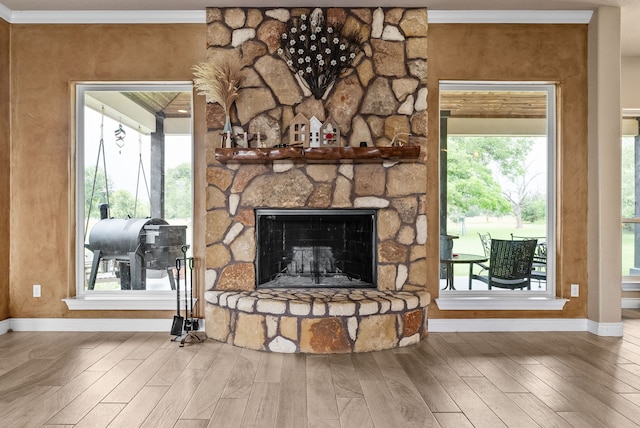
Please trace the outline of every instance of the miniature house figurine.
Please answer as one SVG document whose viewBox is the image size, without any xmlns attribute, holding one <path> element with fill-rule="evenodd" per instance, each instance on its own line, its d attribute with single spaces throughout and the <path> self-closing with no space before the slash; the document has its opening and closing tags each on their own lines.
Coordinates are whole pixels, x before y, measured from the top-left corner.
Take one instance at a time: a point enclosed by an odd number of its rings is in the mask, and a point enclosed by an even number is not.
<svg viewBox="0 0 640 428">
<path fill-rule="evenodd" d="M 341 147 L 341 143 L 340 134 L 339 128 L 336 122 L 330 116 L 324 123 L 321 128 L 321 147 Z"/>
<path fill-rule="evenodd" d="M 302 114 L 297 114 L 292 120 L 290 124 L 289 131 L 289 145 L 296 146 L 309 147 L 309 129 L 310 123 L 308 119 Z"/>
<path fill-rule="evenodd" d="M 313 115 L 309 121 L 310 134 L 309 135 L 309 147 L 320 147 L 320 130 L 322 126 L 322 122 L 316 117 Z"/>
</svg>

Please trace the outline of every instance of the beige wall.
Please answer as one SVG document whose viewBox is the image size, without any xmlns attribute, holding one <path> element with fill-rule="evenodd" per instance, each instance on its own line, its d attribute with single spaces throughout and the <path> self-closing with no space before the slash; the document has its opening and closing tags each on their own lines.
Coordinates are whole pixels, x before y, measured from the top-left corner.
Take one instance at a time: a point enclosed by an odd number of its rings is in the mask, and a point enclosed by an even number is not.
<svg viewBox="0 0 640 428">
<path fill-rule="evenodd" d="M 481 317 L 504 318 L 587 317 L 587 85 L 587 25 L 492 25 L 432 24 L 429 28 L 429 63 L 428 78 L 429 130 L 427 180 L 435 191 L 428 193 L 428 237 L 439 236 L 438 221 L 438 126 L 438 81 L 443 80 L 497 80 L 558 82 L 560 92 L 558 112 L 561 119 L 558 142 L 558 216 L 556 257 L 557 265 L 557 295 L 568 297 L 571 283 L 580 283 L 580 297 L 572 299 L 562 311 L 440 311 L 434 306 L 429 312 L 429 318 L 466 318 Z M 437 272 L 439 260 L 438 239 L 430 238 L 427 244 L 428 272 Z M 438 275 L 431 275 L 427 286 L 433 297 L 438 297 Z"/>
<path fill-rule="evenodd" d="M 9 249 L 10 241 L 9 224 L 10 202 L 9 195 L 10 185 L 9 173 L 10 123 L 9 119 L 10 111 L 10 69 L 9 65 L 10 41 L 10 25 L 0 18 L 0 321 L 9 318 L 10 313 L 9 292 Z"/>
<path fill-rule="evenodd" d="M 621 192 L 620 181 L 621 159 L 621 95 L 620 8 L 612 7 L 601 7 L 594 14 L 589 27 L 589 128 L 588 189 L 589 195 L 588 256 L 589 292 L 588 309 L 589 319 L 596 321 L 602 325 L 619 323 L 621 319 L 621 255 L 622 251 L 621 224 Z"/>
<path fill-rule="evenodd" d="M 11 317 L 141 317 L 168 316 L 163 312 L 69 311 L 61 299 L 75 295 L 73 255 L 74 230 L 73 181 L 73 133 L 71 91 L 72 83 L 78 81 L 188 81 L 192 79 L 191 67 L 206 56 L 206 26 L 198 24 L 182 25 L 11 25 L 12 110 L 10 225 L 13 239 L 10 244 L 10 279 Z M 195 109 L 196 183 L 204 183 L 204 100 L 197 96 Z M 36 299 L 31 296 L 34 283 L 42 284 L 42 298 Z M 195 219 L 195 234 L 201 231 L 202 219 Z M 0 260 L 5 261 L 8 253 L 2 246 Z M 204 193 L 203 188 L 195 188 L 197 198 Z M 202 249 L 202 244 L 196 241 L 194 247 Z M 6 171 L 1 166 L 5 161 L 0 158 L 0 171 Z M 4 44 L 0 35 L 0 53 Z M 7 115 L 0 110 L 0 120 Z M 0 197 L 6 192 L 2 186 Z M 4 278 L 0 276 L 0 284 L 4 284 Z M 196 199 L 197 207 L 203 203 Z"/>
<path fill-rule="evenodd" d="M 70 190 L 73 186 L 70 85 L 72 81 L 117 80 L 191 80 L 190 67 L 205 57 L 206 26 L 199 25 L 13 25 L 11 37 L 12 94 L 13 98 L 11 153 L 11 211 L 0 218 L 9 218 L 13 240 L 0 248 L 0 260 L 10 260 L 11 317 L 146 317 L 167 315 L 145 312 L 69 312 L 61 299 L 73 295 L 73 217 Z M 586 317 L 587 253 L 587 91 L 587 25 L 462 25 L 434 24 L 429 27 L 429 106 L 438 106 L 438 81 L 442 79 L 539 80 L 560 82 L 560 112 L 563 118 L 559 148 L 559 215 L 557 259 L 558 295 L 567 296 L 570 282 L 582 284 L 580 298 L 571 300 L 563 312 L 494 312 L 438 311 L 434 304 L 429 316 L 433 318 L 498 317 Z M 428 183 L 437 183 L 438 108 L 429 108 Z M 204 143 L 204 107 L 196 107 L 196 184 L 204 182 Z M 438 191 L 428 192 L 428 237 L 438 237 Z M 429 272 L 438 272 L 438 239 L 428 239 Z M 0 66 L 6 64 L 8 25 L 0 25 Z M 43 284 L 43 298 L 31 298 L 32 283 Z M 430 275 L 429 288 L 435 298 L 438 293 L 437 275 Z M 0 104 L 0 125 L 7 120 L 6 102 Z M 5 291 L 6 274 L 0 273 L 0 299 Z M 8 160 L 0 157 L 0 175 L 5 173 Z M 204 201 L 196 199 L 196 212 L 204 212 Z M 0 145 L 6 140 L 6 126 L 0 128 Z M 0 83 L 0 98 L 7 100 L 6 87 Z M 205 245 L 195 242 L 196 258 Z M 8 184 L 0 187 L 0 200 L 8 190 Z M 202 227 L 202 219 L 198 218 L 195 225 Z M 0 223 L 0 237 L 6 228 Z M 4 310 L 0 302 L 0 320 Z"/>
<path fill-rule="evenodd" d="M 623 109 L 636 109 L 640 110 L 640 57 L 622 57 L 621 80 L 622 78 L 621 87 L 625 89 L 621 93 L 621 103 Z"/>
</svg>

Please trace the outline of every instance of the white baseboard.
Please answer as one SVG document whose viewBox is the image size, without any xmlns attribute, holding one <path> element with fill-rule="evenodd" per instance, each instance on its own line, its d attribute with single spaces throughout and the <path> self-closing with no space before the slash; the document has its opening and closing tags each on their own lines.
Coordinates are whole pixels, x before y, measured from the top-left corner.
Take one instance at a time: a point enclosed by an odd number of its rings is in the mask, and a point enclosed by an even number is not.
<svg viewBox="0 0 640 428">
<path fill-rule="evenodd" d="M 472 318 L 468 319 L 428 319 L 428 332 L 520 332 L 531 331 L 535 332 L 552 331 L 587 331 L 587 319 L 537 319 L 489 318 L 483 319 Z"/>
<path fill-rule="evenodd" d="M 623 323 L 600 323 L 585 319 L 476 319 L 428 319 L 428 332 L 506 332 L 587 331 L 600 336 L 623 336 Z M 0 334 L 6 333 L 10 330 L 17 331 L 109 331 L 138 332 L 142 331 L 155 332 L 170 332 L 172 319 L 120 319 L 94 318 L 88 319 L 72 318 L 13 318 L 0 321 Z M 204 331 L 205 319 L 199 319 L 199 331 Z"/>
<path fill-rule="evenodd" d="M 10 319 L 7 319 L 0 321 L 0 335 L 3 334 L 7 333 L 11 328 L 11 324 Z"/>
<path fill-rule="evenodd" d="M 492 318 L 483 319 L 474 318 L 470 319 L 428 319 L 428 332 L 543 332 L 547 331 L 568 332 L 572 332 L 587 331 L 600 336 L 623 336 L 622 322 L 618 323 L 600 323 L 586 319 L 569 319 L 565 318 L 549 319 L 516 319 L 510 318 L 500 319 Z"/>
<path fill-rule="evenodd" d="M 122 318 L 118 319 L 110 318 L 12 318 L 0 322 L 0 334 L 6 333 L 10 329 L 14 331 L 105 331 L 112 332 L 116 331 L 129 332 L 170 332 L 173 319 L 130 319 Z M 204 331 L 204 318 L 199 321 L 199 331 Z"/>
<path fill-rule="evenodd" d="M 623 322 L 609 323 L 605 323 L 588 320 L 588 331 L 599 336 L 606 336 L 623 337 Z"/>
</svg>

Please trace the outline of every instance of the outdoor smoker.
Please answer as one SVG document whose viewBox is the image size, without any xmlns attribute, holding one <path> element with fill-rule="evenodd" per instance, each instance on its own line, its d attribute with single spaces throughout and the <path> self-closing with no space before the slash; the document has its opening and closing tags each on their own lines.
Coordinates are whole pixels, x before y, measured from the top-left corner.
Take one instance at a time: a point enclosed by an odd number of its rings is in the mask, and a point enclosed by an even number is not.
<svg viewBox="0 0 640 428">
<path fill-rule="evenodd" d="M 121 289 L 126 290 L 146 290 L 146 270 L 172 270 L 176 264 L 176 259 L 182 256 L 181 247 L 186 244 L 186 226 L 169 225 L 165 220 L 158 218 L 108 218 L 107 208 L 101 207 L 101 219 L 91 230 L 86 248 L 93 251 L 93 260 L 88 285 L 90 290 L 94 289 L 100 261 L 105 260 L 115 260 L 119 265 Z M 173 290 L 174 282 L 170 281 Z"/>
</svg>

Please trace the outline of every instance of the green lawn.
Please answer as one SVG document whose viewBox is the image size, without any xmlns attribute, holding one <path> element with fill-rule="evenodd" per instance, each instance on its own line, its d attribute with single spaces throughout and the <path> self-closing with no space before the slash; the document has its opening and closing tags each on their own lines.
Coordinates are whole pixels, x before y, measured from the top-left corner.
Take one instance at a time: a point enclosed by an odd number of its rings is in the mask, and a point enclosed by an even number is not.
<svg viewBox="0 0 640 428">
<path fill-rule="evenodd" d="M 526 224 L 520 229 L 515 229 L 515 220 L 510 217 L 506 217 L 498 219 L 492 218 L 487 221 L 484 217 L 466 218 L 465 223 L 464 234 L 459 223 L 448 222 L 448 234 L 458 236 L 454 241 L 453 253 L 460 253 L 483 254 L 483 251 L 478 233 L 490 233 L 492 238 L 497 239 L 511 239 L 511 233 L 517 236 L 540 237 L 546 236 L 546 226 L 544 223 Z"/>
<path fill-rule="evenodd" d="M 484 254 L 478 234 L 490 232 L 492 238 L 501 239 L 511 239 L 511 233 L 520 236 L 542 237 L 546 235 L 546 225 L 543 223 L 529 224 L 525 224 L 522 229 L 515 229 L 515 219 L 508 217 L 499 219 L 491 218 L 487 221 L 486 218 L 478 217 L 465 219 L 465 226 L 464 233 L 462 233 L 462 228 L 460 223 L 448 222 L 448 234 L 458 236 L 458 238 L 454 240 L 453 253 Z M 632 230 L 627 229 L 623 229 L 622 234 L 622 262 L 621 269 L 624 276 L 629 275 L 629 270 L 634 264 L 634 234 Z M 461 265 L 456 267 L 456 274 L 465 275 L 466 266 Z"/>
<path fill-rule="evenodd" d="M 625 276 L 629 275 L 629 269 L 634 266 L 634 232 L 623 227 L 622 234 L 622 275 Z"/>
<path fill-rule="evenodd" d="M 453 253 L 484 254 L 479 235 L 479 233 L 490 233 L 491 237 L 495 239 L 511 239 L 512 232 L 515 236 L 538 237 L 542 237 L 546 236 L 546 224 L 542 223 L 530 224 L 526 224 L 520 229 L 516 229 L 515 224 L 515 219 L 511 217 L 495 218 L 476 217 L 465 219 L 464 226 L 464 231 L 460 223 L 449 222 L 447 230 L 449 235 L 453 235 L 459 237 L 453 240 Z M 468 276 L 468 265 L 464 264 L 459 264 L 455 266 L 454 275 Z"/>
</svg>

